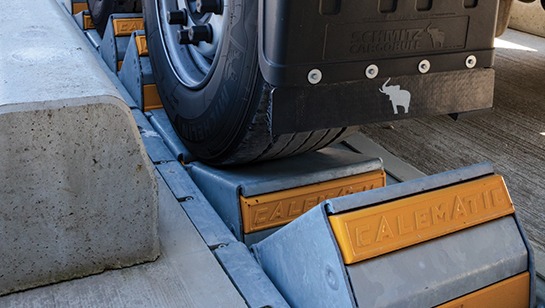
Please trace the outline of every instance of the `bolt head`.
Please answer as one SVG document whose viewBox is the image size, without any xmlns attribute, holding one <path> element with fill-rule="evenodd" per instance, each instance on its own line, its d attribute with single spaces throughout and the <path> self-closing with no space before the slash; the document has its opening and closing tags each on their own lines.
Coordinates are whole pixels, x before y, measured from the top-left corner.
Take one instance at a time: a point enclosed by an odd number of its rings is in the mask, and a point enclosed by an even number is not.
<svg viewBox="0 0 545 308">
<path fill-rule="evenodd" d="M 376 78 L 377 77 L 379 73 L 379 69 L 377 65 L 373 64 L 370 64 L 366 69 L 365 73 L 367 78 L 372 79 Z"/>
<path fill-rule="evenodd" d="M 418 68 L 419 72 L 423 74 L 428 73 L 431 67 L 431 63 L 427 60 L 423 60 L 418 64 Z"/>
<path fill-rule="evenodd" d="M 318 69 L 312 69 L 308 74 L 307 78 L 309 83 L 314 85 L 319 83 L 321 81 L 322 77 L 322 72 Z"/>
<path fill-rule="evenodd" d="M 477 63 L 477 58 L 473 55 L 471 55 L 466 58 L 465 64 L 467 68 L 471 68 L 470 69 L 475 67 Z"/>
<path fill-rule="evenodd" d="M 197 45 L 200 41 L 204 41 L 208 43 L 212 43 L 212 28 L 210 24 L 206 24 L 206 25 L 199 26 L 195 26 L 191 27 L 188 31 L 189 40 L 194 44 Z"/>
<path fill-rule="evenodd" d="M 178 30 L 177 33 L 178 43 L 181 44 L 190 44 L 191 42 L 190 38 L 189 37 L 189 30 Z"/>
</svg>

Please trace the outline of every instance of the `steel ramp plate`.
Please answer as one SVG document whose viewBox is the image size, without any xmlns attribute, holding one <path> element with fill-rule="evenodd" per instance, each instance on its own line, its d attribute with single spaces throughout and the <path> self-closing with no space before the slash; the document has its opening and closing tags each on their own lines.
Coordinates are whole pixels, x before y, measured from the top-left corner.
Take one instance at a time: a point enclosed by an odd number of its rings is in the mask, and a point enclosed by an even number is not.
<svg viewBox="0 0 545 308">
<path fill-rule="evenodd" d="M 527 292 L 530 287 L 530 283 L 531 275 L 527 272 L 523 273 L 500 282 L 439 306 L 437 308 L 460 308 L 458 307 L 470 308 L 474 307 L 476 308 L 488 306 L 489 307 L 511 307 L 509 308 L 519 307 L 523 308 L 530 307 L 530 303 Z"/>
<path fill-rule="evenodd" d="M 249 245 L 268 236 L 272 230 L 287 223 L 322 201 L 333 196 L 337 196 L 385 185 L 385 176 L 380 159 L 370 158 L 363 155 L 338 149 L 327 148 L 319 151 L 303 154 L 295 157 L 233 168 L 218 168 L 195 162 L 188 165 L 189 172 L 192 178 L 229 228 L 237 238 Z"/>
<path fill-rule="evenodd" d="M 145 112 L 154 109 L 162 108 L 162 104 L 158 93 L 153 74 L 150 60 L 148 56 L 147 45 L 144 31 L 138 30 L 131 34 L 128 42 L 128 46 L 123 47 L 125 51 L 122 63 L 126 65 L 122 65 L 118 73 L 118 76 L 120 80 L 134 99 L 139 108 Z M 121 38 L 115 37 L 115 41 Z M 119 41 L 120 45 L 123 42 Z"/>
<path fill-rule="evenodd" d="M 528 270 L 528 254 L 514 219 L 509 216 L 431 241 L 379 257 L 348 266 L 347 269 L 358 305 L 362 307 L 432 307 L 495 283 Z"/>
<path fill-rule="evenodd" d="M 251 248 L 260 265 L 282 295 L 291 306 L 318 307 L 354 307 L 356 303 L 349 282 L 349 278 L 340 253 L 334 240 L 333 234 L 327 220 L 327 214 L 323 206 L 317 206 L 259 243 L 252 245 Z"/>
<path fill-rule="evenodd" d="M 246 234 L 275 227 L 281 226 L 291 221 L 318 204 L 323 200 L 369 190 L 385 186 L 385 173 L 382 169 L 361 174 L 332 180 L 325 182 L 302 186 L 278 192 L 273 192 L 256 196 L 240 196 L 240 204 L 244 229 Z"/>
<path fill-rule="evenodd" d="M 532 302 L 535 277 L 532 252 L 513 211 L 511 202 L 500 176 L 494 175 L 490 164 L 482 164 L 386 187 L 325 201 L 267 238 L 251 247 L 269 277 L 290 304 L 296 306 L 344 307 L 349 306 L 371 307 L 378 306 L 423 307 L 443 304 L 487 287 L 501 291 L 495 284 L 520 274 L 528 273 L 530 278 L 526 289 L 518 290 L 527 302 Z M 400 205 L 406 206 L 407 212 L 399 213 Z M 353 259 L 347 262 L 346 256 L 351 254 Z M 483 298 L 477 294 L 474 298 Z"/>
</svg>

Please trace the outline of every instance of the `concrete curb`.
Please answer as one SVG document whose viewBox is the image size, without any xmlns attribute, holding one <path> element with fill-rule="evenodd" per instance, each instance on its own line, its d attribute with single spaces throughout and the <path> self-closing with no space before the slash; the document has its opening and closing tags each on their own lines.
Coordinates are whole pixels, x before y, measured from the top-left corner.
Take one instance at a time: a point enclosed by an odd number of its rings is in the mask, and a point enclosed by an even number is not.
<svg viewBox="0 0 545 308">
<path fill-rule="evenodd" d="M 545 11 L 542 7 L 540 1 L 535 1 L 531 3 L 525 3 L 518 1 L 514 1 L 512 5 L 511 12 L 511 16 L 509 24 L 509 27 L 514 29 L 532 34 L 543 37 L 545 37 Z"/>
<path fill-rule="evenodd" d="M 33 287 L 101 272 L 107 269 L 124 267 L 156 259 L 159 254 L 159 242 L 157 233 L 158 203 L 156 179 L 131 112 L 112 83 L 108 80 L 85 42 L 69 22 L 55 1 L 23 1 L 0 2 L 0 17 L 4 22 L 0 37 L 0 162 L 0 263 L 0 295 Z"/>
</svg>

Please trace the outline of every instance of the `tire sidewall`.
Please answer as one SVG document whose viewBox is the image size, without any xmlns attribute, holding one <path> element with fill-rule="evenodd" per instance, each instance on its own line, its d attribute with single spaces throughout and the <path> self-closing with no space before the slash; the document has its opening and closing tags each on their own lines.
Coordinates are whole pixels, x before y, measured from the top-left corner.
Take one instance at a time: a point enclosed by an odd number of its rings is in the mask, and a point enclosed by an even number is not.
<svg viewBox="0 0 545 308">
<path fill-rule="evenodd" d="M 199 89 L 188 88 L 181 83 L 169 63 L 168 56 L 164 50 L 156 12 L 155 0 L 144 0 L 144 10 L 149 51 L 155 77 L 165 110 L 174 124 L 179 135 L 194 154 L 207 159 L 214 159 L 229 151 L 241 136 L 241 129 L 248 121 L 249 116 L 256 107 L 253 88 L 258 74 L 257 63 L 257 1 L 229 0 L 229 11 L 224 13 L 224 21 L 223 36 L 218 50 L 219 54 L 215 68 L 207 84 Z"/>
<path fill-rule="evenodd" d="M 141 0 L 87 0 L 87 4 L 94 24 L 97 31 L 100 35 L 102 37 L 104 33 L 107 26 L 109 20 L 109 16 L 114 13 L 138 13 L 142 11 L 142 7 Z M 98 2 L 101 4 L 97 6 Z"/>
<path fill-rule="evenodd" d="M 115 8 L 116 2 L 115 0 L 87 0 L 88 7 L 91 13 L 91 17 L 97 31 L 100 35 L 102 37 L 108 22 L 109 16 L 113 13 Z"/>
</svg>

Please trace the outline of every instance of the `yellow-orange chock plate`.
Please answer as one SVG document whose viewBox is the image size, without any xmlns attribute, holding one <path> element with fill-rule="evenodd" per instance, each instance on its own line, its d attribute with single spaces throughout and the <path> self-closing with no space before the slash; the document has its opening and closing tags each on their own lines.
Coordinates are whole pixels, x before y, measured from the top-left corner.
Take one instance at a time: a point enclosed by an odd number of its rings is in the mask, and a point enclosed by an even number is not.
<svg viewBox="0 0 545 308">
<path fill-rule="evenodd" d="M 351 264 L 423 242 L 435 238 L 513 213 L 514 208 L 502 177 L 498 175 L 493 175 L 487 177 L 390 202 L 345 213 L 329 216 L 330 223 L 343 257 L 344 263 Z"/>
<path fill-rule="evenodd" d="M 383 169 L 371 172 L 330 181 L 257 196 L 247 197 L 240 196 L 240 202 L 244 231 L 247 234 L 253 232 L 283 225 L 290 222 L 326 199 L 337 197 L 385 186 L 386 182 L 386 175 Z"/>
<path fill-rule="evenodd" d="M 144 23 L 143 18 L 122 18 L 120 19 L 113 19 L 114 34 L 116 37 L 119 36 L 130 36 L 134 31 L 139 30 L 144 30 Z"/>
</svg>

